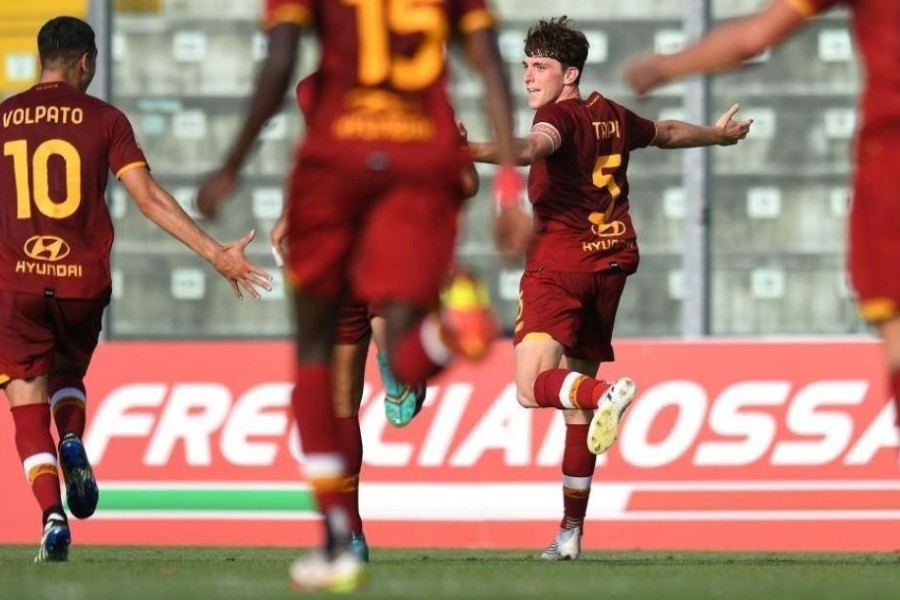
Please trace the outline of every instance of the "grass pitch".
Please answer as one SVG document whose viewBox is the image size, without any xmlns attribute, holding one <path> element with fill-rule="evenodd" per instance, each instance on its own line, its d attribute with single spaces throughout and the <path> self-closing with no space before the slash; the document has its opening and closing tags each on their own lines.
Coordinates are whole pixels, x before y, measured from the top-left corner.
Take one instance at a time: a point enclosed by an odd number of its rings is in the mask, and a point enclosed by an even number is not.
<svg viewBox="0 0 900 600">
<path fill-rule="evenodd" d="M 653 600 L 702 598 L 819 600 L 857 598 L 900 598 L 900 554 L 611 553 L 587 553 L 577 562 L 547 563 L 536 560 L 534 552 L 503 551 L 390 550 L 374 548 L 367 587 L 357 595 L 363 598 L 403 599 L 477 598 L 494 599 L 544 598 L 551 600 L 566 598 L 639 599 Z M 287 567 L 300 551 L 283 549 L 116 547 L 72 547 L 69 564 L 31 564 L 36 549 L 30 546 L 0 546 L 0 597 L 4 600 L 109 600 L 150 599 L 183 600 L 281 599 L 296 598 L 287 583 Z"/>
</svg>

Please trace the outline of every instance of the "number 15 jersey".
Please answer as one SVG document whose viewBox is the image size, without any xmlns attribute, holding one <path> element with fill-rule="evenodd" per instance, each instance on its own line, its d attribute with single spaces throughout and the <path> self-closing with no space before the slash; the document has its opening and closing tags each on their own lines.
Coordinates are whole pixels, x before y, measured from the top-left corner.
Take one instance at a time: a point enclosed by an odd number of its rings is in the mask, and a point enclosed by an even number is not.
<svg viewBox="0 0 900 600">
<path fill-rule="evenodd" d="M 39 84 L 0 103 L 0 289 L 31 294 L 45 294 L 63 298 L 97 298 L 107 294 L 110 286 L 110 252 L 113 239 L 113 228 L 104 197 L 110 169 L 118 177 L 131 168 L 146 166 L 146 159 L 136 143 L 130 123 L 119 110 L 62 82 Z"/>
<path fill-rule="evenodd" d="M 493 18 L 483 0 L 268 0 L 264 27 L 270 29 L 284 23 L 314 28 L 322 48 L 317 97 L 308 119 L 312 126 L 298 152 L 302 163 L 326 164 L 353 171 L 366 170 L 395 172 L 414 178 L 445 178 L 455 183 L 466 159 L 446 92 L 446 44 L 455 35 L 493 26 Z"/>
</svg>

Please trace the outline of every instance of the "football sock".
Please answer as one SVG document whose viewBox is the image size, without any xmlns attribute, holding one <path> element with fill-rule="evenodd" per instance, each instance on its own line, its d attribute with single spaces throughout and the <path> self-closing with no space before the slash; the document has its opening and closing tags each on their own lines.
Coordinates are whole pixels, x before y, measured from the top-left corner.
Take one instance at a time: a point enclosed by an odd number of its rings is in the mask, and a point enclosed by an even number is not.
<svg viewBox="0 0 900 600">
<path fill-rule="evenodd" d="M 344 490 L 349 484 L 346 465 L 338 440 L 338 429 L 333 407 L 329 368 L 324 365 L 297 365 L 295 385 L 291 398 L 292 409 L 297 423 L 305 459 L 304 468 L 306 478 L 313 490 L 320 512 L 325 518 L 327 546 L 330 552 L 333 546 L 349 543 L 348 498 Z"/>
<path fill-rule="evenodd" d="M 570 370 L 558 368 L 540 373 L 534 383 L 534 398 L 539 407 L 550 407 L 560 409 L 572 409 L 589 410 L 596 409 L 604 394 L 609 388 L 611 383 L 601 380 L 597 380 Z"/>
<path fill-rule="evenodd" d="M 584 521 L 590 494 L 592 478 L 596 460 L 596 456 L 587 449 L 588 424 L 566 424 L 566 435 L 562 467 L 564 516 L 560 524 L 560 529 L 574 529 L 582 526 Z"/>
<path fill-rule="evenodd" d="M 361 469 L 363 453 L 363 447 L 358 414 L 348 417 L 337 417 L 338 440 L 346 462 L 347 484 L 344 492 L 347 497 L 347 506 L 350 531 L 356 533 L 363 533 L 362 521 L 359 512 L 359 474 Z"/>
<path fill-rule="evenodd" d="M 86 398 L 84 385 L 81 379 L 68 376 L 56 375 L 49 378 L 48 389 L 50 397 L 50 405 L 60 440 L 68 433 L 74 433 L 79 437 L 83 437 L 85 426 L 85 420 Z"/>
<path fill-rule="evenodd" d="M 42 403 L 13 407 L 11 411 L 15 427 L 15 442 L 24 470 L 26 478 L 43 513 L 62 504 L 55 446 L 50 430 L 50 410 L 48 405 Z"/>
<path fill-rule="evenodd" d="M 394 375 L 399 381 L 408 382 L 417 382 L 426 381 L 441 371 L 450 361 L 452 357 L 451 351 L 442 339 L 440 319 L 435 315 L 429 315 L 405 333 L 401 339 L 394 344 L 390 351 L 391 365 Z"/>
</svg>

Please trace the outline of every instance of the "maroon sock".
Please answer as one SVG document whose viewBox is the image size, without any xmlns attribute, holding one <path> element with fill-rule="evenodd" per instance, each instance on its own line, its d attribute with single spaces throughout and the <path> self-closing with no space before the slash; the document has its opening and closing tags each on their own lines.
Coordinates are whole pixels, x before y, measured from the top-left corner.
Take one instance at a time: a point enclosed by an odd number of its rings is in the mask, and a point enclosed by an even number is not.
<svg viewBox="0 0 900 600">
<path fill-rule="evenodd" d="M 31 404 L 11 408 L 15 429 L 15 443 L 29 483 L 42 512 L 62 504 L 58 471 L 56 448 L 50 432 L 50 412 L 48 404 Z"/>
<path fill-rule="evenodd" d="M 575 409 L 590 410 L 596 408 L 610 384 L 602 380 L 597 380 L 570 370 L 558 368 L 540 373 L 534 383 L 534 397 L 537 404 L 541 407 L 550 407 L 560 409 Z"/>
<path fill-rule="evenodd" d="M 439 322 L 433 317 L 429 316 L 422 320 L 403 335 L 390 349 L 391 368 L 397 380 L 405 382 L 419 382 L 428 380 L 439 373 L 450 360 L 450 354 L 441 340 Z"/>
<path fill-rule="evenodd" d="M 332 402 L 331 373 L 326 364 L 297 365 L 295 385 L 291 398 L 292 409 L 297 423 L 305 459 L 305 471 L 307 480 L 313 489 L 320 512 L 326 519 L 330 539 L 349 537 L 348 516 L 350 512 L 344 488 L 348 485 L 345 461 L 339 444 L 337 423 Z"/>
<path fill-rule="evenodd" d="M 355 533 L 363 533 L 362 521 L 359 512 L 359 476 L 362 464 L 363 448 L 358 414 L 348 417 L 341 417 L 337 418 L 338 439 L 344 456 L 348 480 L 348 484 L 345 489 L 348 511 L 348 517 L 351 531 Z"/>
<path fill-rule="evenodd" d="M 563 461 L 562 463 L 564 516 L 560 524 L 562 529 L 572 529 L 582 526 L 589 501 L 591 481 L 597 457 L 587 449 L 588 424 L 567 424 Z"/>
<path fill-rule="evenodd" d="M 50 404 L 57 430 L 60 439 L 69 433 L 73 433 L 80 437 L 84 434 L 86 416 L 85 412 L 86 400 L 85 388 L 82 379 L 67 375 L 54 375 L 49 378 L 48 391 L 50 398 Z"/>
</svg>

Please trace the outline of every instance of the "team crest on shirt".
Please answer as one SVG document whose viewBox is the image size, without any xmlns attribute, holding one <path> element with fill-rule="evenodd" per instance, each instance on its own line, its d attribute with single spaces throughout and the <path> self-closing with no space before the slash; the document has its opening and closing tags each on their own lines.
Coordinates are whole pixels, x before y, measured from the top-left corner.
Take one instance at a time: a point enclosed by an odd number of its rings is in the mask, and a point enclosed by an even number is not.
<svg viewBox="0 0 900 600">
<path fill-rule="evenodd" d="M 69 255 L 71 251 L 69 244 L 63 239 L 57 236 L 43 235 L 36 235 L 29 238 L 25 243 L 23 249 L 26 255 L 33 259 L 44 261 L 55 262 L 63 259 Z"/>
</svg>

